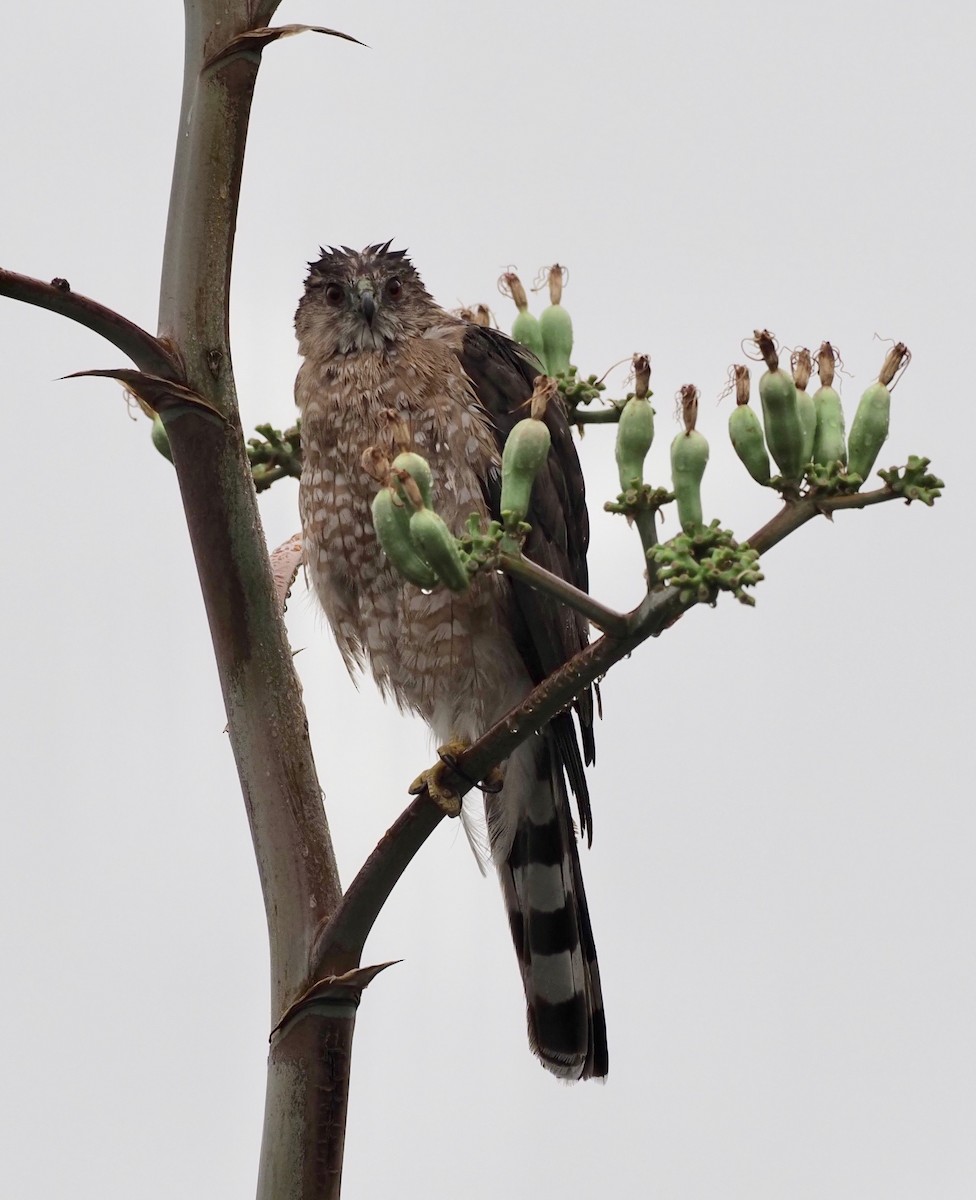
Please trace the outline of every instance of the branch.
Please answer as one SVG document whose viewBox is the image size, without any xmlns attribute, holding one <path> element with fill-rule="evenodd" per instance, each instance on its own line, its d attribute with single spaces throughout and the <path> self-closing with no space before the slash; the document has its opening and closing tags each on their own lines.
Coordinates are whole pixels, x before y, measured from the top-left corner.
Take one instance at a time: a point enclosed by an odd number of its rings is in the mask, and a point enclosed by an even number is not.
<svg viewBox="0 0 976 1200">
<path fill-rule="evenodd" d="M 350 970 L 359 964 L 367 937 L 384 905 L 409 864 L 445 816 L 444 810 L 438 806 L 425 788 L 412 801 L 383 836 L 347 889 L 338 908 L 321 931 L 314 945 L 311 958 L 313 974 Z M 474 746 L 462 757 L 466 761 Z M 466 784 L 464 792 L 471 788 Z"/>
<path fill-rule="evenodd" d="M 228 721 L 228 729 L 244 796 L 267 913 L 272 963 L 272 1012 L 275 1020 L 309 985 L 308 954 L 316 930 L 339 902 L 341 889 L 307 731 L 307 721 L 280 611 L 241 430 L 228 341 L 227 299 L 247 126 L 260 56 L 232 58 L 204 71 L 204 60 L 254 24 L 242 0 L 187 0 L 187 33 L 183 101 L 161 280 L 160 331 L 181 348 L 189 385 L 227 419 L 218 425 L 188 413 L 167 427 L 213 641 Z M 262 0 L 258 19 L 266 23 L 277 5 Z"/>
<path fill-rule="evenodd" d="M 628 630 L 627 617 L 605 606 L 589 594 L 581 590 L 522 555 L 517 556 L 503 552 L 498 555 L 495 566 L 503 572 L 537 590 L 553 597 L 561 603 L 588 618 L 590 622 L 602 631 L 616 637 L 624 636 Z"/>
<path fill-rule="evenodd" d="M 255 851 L 269 931 L 273 1024 L 322 977 L 310 967 L 314 936 L 342 900 L 338 872 L 308 736 L 307 720 L 277 597 L 240 422 L 228 337 L 228 300 L 233 247 L 249 113 L 261 55 L 219 52 L 239 36 L 269 23 L 278 0 L 186 0 L 186 42 L 183 93 L 160 290 L 159 334 L 179 346 L 186 366 L 186 383 L 226 418 L 220 424 L 188 412 L 167 427 L 214 648 L 233 749 Z M 339 1196 L 355 1003 L 326 1000 L 307 1005 L 274 1034 L 269 1064 L 258 1188 L 259 1200 L 330 1200 Z"/>
<path fill-rule="evenodd" d="M 658 509 L 643 509 L 635 514 L 634 519 L 647 565 L 647 582 L 649 591 L 655 585 L 657 576 L 656 566 L 648 559 L 648 555 L 659 543 L 657 532 L 657 521 Z"/>
<path fill-rule="evenodd" d="M 473 788 L 472 780 L 484 779 L 492 769 L 509 757 L 516 746 L 542 729 L 558 713 L 566 709 L 588 687 L 599 680 L 615 664 L 647 640 L 660 634 L 699 601 L 695 599 L 683 600 L 677 587 L 664 587 L 651 591 L 640 605 L 624 618 L 626 629 L 620 636 L 604 636 L 592 643 L 533 689 L 523 702 L 509 712 L 458 758 L 458 771 L 450 776 L 450 786 L 461 797 Z M 338 909 L 316 940 L 313 957 L 318 969 L 346 970 L 359 964 L 366 939 L 381 910 L 406 867 L 446 814 L 424 790 L 414 799 L 380 841 L 347 890 Z M 872 492 L 790 501 L 777 516 L 747 541 L 753 549 L 770 549 L 817 514 L 866 507 L 901 497 L 886 487 Z"/>
<path fill-rule="evenodd" d="M 837 511 L 859 509 L 897 499 L 905 499 L 888 486 L 869 492 L 861 492 L 824 496 L 812 494 L 802 499 L 786 502 L 782 510 L 748 540 L 748 545 L 761 554 L 770 549 L 810 520 L 819 515 L 832 519 L 832 514 Z"/>
<path fill-rule="evenodd" d="M 178 355 L 161 339 L 156 337 L 113 310 L 87 297 L 72 291 L 67 280 L 56 278 L 49 283 L 0 268 L 0 294 L 62 315 L 97 333 L 119 349 L 144 372 L 175 381 L 183 380 L 183 372 Z"/>
<path fill-rule="evenodd" d="M 300 1197 L 310 1200 L 336 1200 L 340 1191 L 353 1035 L 357 1010 L 363 989 L 380 972 L 392 964 L 386 963 L 319 980 L 288 1012 L 270 1038 L 265 1131 L 261 1151 L 257 1196 L 281 1200 Z"/>
<path fill-rule="evenodd" d="M 458 758 L 457 772 L 450 775 L 450 786 L 461 797 L 473 788 L 471 781 L 485 778 L 493 768 L 508 758 L 517 745 L 542 729 L 559 712 L 568 707 L 577 696 L 605 673 L 608 667 L 631 652 L 640 643 L 664 629 L 696 602 L 682 603 L 676 587 L 655 591 L 643 616 L 640 628 L 621 638 L 603 637 L 586 648 L 536 687 L 522 703 L 508 713 Z M 369 932 L 402 872 L 445 815 L 425 790 L 417 796 L 383 837 L 345 893 L 340 906 L 315 945 L 315 961 L 319 969 L 345 969 L 358 963 Z"/>
</svg>

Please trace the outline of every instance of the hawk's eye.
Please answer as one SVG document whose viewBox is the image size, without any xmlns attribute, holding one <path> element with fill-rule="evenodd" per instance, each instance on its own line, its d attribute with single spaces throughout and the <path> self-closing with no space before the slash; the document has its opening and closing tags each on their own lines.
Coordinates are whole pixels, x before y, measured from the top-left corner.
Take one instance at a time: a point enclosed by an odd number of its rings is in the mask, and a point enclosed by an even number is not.
<svg viewBox="0 0 976 1200">
<path fill-rule="evenodd" d="M 343 297 L 343 289 L 337 283 L 330 283 L 325 290 L 325 296 L 328 303 L 333 306 L 341 304 Z"/>
<path fill-rule="evenodd" d="M 385 290 L 387 297 L 393 300 L 398 300 L 402 293 L 402 285 L 399 279 L 393 278 L 387 282 Z"/>
</svg>

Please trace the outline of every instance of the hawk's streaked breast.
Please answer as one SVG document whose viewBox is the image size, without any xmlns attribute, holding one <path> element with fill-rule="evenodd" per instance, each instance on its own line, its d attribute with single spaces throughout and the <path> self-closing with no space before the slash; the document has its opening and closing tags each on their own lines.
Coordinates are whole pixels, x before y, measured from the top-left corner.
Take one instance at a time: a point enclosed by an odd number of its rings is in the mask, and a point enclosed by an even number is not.
<svg viewBox="0 0 976 1200">
<path fill-rule="evenodd" d="M 434 508 L 457 535 L 472 512 L 497 518 L 499 453 L 508 431 L 525 413 L 537 365 L 502 334 L 452 318 L 432 301 L 406 256 L 386 245 L 329 251 L 313 264 L 295 320 L 303 363 L 296 382 L 304 457 L 300 496 L 306 563 L 349 670 L 368 666 L 382 689 L 426 720 L 439 740 L 473 740 L 587 643 L 586 621 L 545 596 L 496 573 L 480 573 L 461 595 L 438 586 L 429 595 L 406 581 L 388 563 L 372 530 L 371 503 L 380 484 L 362 466 L 363 451 L 377 446 L 390 461 L 403 448 L 426 457 L 434 478 Z M 593 759 L 592 698 L 587 691 L 576 702 L 583 753 L 570 712 L 560 713 L 540 734 L 517 747 L 506 764 L 502 791 L 485 797 L 485 814 L 527 999 L 530 1044 L 549 1071 L 570 1080 L 607 1074 L 607 1052 L 600 983 L 569 803 L 567 778 L 577 799 L 583 829 L 591 826 L 583 759 Z M 582 478 L 565 415 L 557 405 L 544 415 L 553 441 L 549 459 L 534 484 L 525 554 L 585 590 L 588 526 Z"/>
</svg>

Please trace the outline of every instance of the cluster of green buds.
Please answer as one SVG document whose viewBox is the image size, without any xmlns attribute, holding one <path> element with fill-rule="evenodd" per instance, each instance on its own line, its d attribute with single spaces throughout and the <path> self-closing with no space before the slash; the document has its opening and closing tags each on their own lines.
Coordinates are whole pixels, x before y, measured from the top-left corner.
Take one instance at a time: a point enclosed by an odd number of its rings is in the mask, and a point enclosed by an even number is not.
<svg viewBox="0 0 976 1200">
<path fill-rule="evenodd" d="M 430 591 L 440 581 L 457 593 L 466 590 L 469 583 L 468 573 L 459 553 L 456 541 L 444 522 L 432 508 L 432 479 L 429 463 L 415 452 L 401 452 L 389 465 L 377 448 L 370 448 L 363 454 L 363 467 L 371 476 L 386 475 L 386 481 L 374 498 L 372 505 L 372 520 L 379 543 L 392 564 L 403 577 L 423 590 Z"/>
<path fill-rule="evenodd" d="M 537 319 L 529 310 L 527 295 L 518 275 L 511 271 L 505 272 L 498 281 L 499 291 L 514 301 L 518 310 L 511 332 L 514 340 L 529 349 L 539 361 L 547 375 L 555 377 L 569 375 L 572 369 L 570 362 L 573 346 L 572 319 L 562 303 L 562 294 L 568 275 L 565 267 L 555 264 L 541 271 L 542 280 L 536 289 L 548 287 L 550 304 Z"/>
<path fill-rule="evenodd" d="M 758 383 L 763 414 L 762 427 L 749 405 L 749 373 L 745 366 L 732 367 L 737 405 L 729 420 L 730 437 L 735 451 L 753 478 L 762 484 L 771 483 L 766 446 L 781 473 L 774 485 L 797 490 L 805 476 L 816 487 L 857 490 L 868 476 L 888 435 L 890 408 L 890 385 L 911 358 L 907 347 L 899 342 L 888 352 L 877 380 L 864 391 L 847 439 L 841 398 L 833 386 L 837 354 L 829 342 L 824 342 L 816 355 L 820 386 L 811 397 L 806 388 L 814 369 L 810 352 L 802 347 L 791 354 L 792 377 L 780 367 L 774 336 L 765 330 L 754 333 L 754 340 L 767 369 Z"/>
<path fill-rule="evenodd" d="M 721 528 L 717 520 L 705 526 L 702 513 L 701 484 L 709 457 L 709 444 L 697 427 L 700 391 L 690 383 L 678 390 L 677 402 L 683 429 L 671 441 L 670 454 L 673 492 L 652 488 L 644 482 L 645 459 L 654 437 L 654 415 L 649 402 L 650 361 L 645 354 L 632 357 L 636 390 L 619 409 L 616 453 L 621 493 L 616 502 L 604 505 L 607 511 L 622 513 L 637 521 L 648 564 L 648 586 L 665 585 L 678 587 L 683 603 L 702 602 L 714 604 L 720 591 L 729 591 L 745 605 L 755 601 L 745 589 L 754 587 L 764 577 L 758 569 L 758 553 L 747 545 L 738 545 L 729 531 Z M 734 436 L 751 460 L 753 474 L 762 482 L 769 480 L 769 461 L 758 418 L 748 407 L 748 370 L 743 367 L 736 375 L 739 408 L 747 411 L 733 422 Z M 674 499 L 682 531 L 665 544 L 658 544 L 654 530 L 655 512 Z"/>
<path fill-rule="evenodd" d="M 682 603 L 698 602 L 714 605 L 720 592 L 728 591 L 744 605 L 753 606 L 756 600 L 745 589 L 754 587 L 765 578 L 759 568 L 759 554 L 746 543 L 738 544 L 730 531 L 721 528 L 718 520 L 714 520 L 708 526 L 700 525 L 693 531 L 685 531 L 666 543 L 653 548 L 648 555 L 654 566 L 658 583 L 679 588 Z"/>
<path fill-rule="evenodd" d="M 907 504 L 917 500 L 930 507 L 941 494 L 944 487 L 944 481 L 928 472 L 930 459 L 918 456 L 909 456 L 907 466 L 880 470 L 878 474 L 893 493 L 904 498 Z"/>
<path fill-rule="evenodd" d="M 251 467 L 256 490 L 260 492 L 271 486 L 279 478 L 288 477 L 301 478 L 302 458 L 300 434 L 300 425 L 297 423 L 289 429 L 280 432 L 269 424 L 258 425 L 255 430 L 259 437 L 247 439 L 246 451 Z"/>
<path fill-rule="evenodd" d="M 379 543 L 393 566 L 408 581 L 428 592 L 440 582 L 456 593 L 466 590 L 474 573 L 498 551 L 517 553 L 529 527 L 525 522 L 535 478 L 547 459 L 552 438 L 544 419 L 547 405 L 556 388 L 551 378 L 539 376 L 531 400 L 531 415 L 517 423 L 508 435 L 502 454 L 501 523 L 492 521 L 485 532 L 476 513 L 468 523 L 467 533 L 459 542 L 433 507 L 433 476 L 428 462 L 414 451 L 401 451 L 390 464 L 381 448 L 371 446 L 362 456 L 363 470 L 382 484 L 372 503 L 372 520 Z"/>
</svg>

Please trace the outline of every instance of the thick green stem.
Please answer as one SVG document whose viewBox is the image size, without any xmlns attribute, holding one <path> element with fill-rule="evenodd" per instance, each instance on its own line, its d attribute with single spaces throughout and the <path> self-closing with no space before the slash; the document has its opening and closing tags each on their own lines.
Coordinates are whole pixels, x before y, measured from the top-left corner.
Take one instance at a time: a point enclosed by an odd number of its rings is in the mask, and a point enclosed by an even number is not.
<svg viewBox="0 0 976 1200">
<path fill-rule="evenodd" d="M 291 1200 L 294 1196 L 309 1200 L 337 1200 L 340 1191 L 352 1046 L 358 999 L 344 998 L 334 1001 L 324 1000 L 305 1005 L 298 1014 L 272 1036 L 269 1056 L 265 1114 L 257 1191 L 258 1200 Z"/>
<path fill-rule="evenodd" d="M 169 423 L 168 431 L 212 634 L 228 718 L 228 728 L 242 783 L 268 915 L 272 963 L 272 1011 L 276 1018 L 308 983 L 308 953 L 315 930 L 337 904 L 341 893 L 308 738 L 299 687 L 277 602 L 239 421 L 228 339 L 227 299 L 246 132 L 259 55 L 238 56 L 203 71 L 202 62 L 247 26 L 248 6 L 239 0 L 188 0 L 184 90 L 161 282 L 160 333 L 180 348 L 189 385 L 214 404 L 228 419 L 220 428 L 189 413 Z M 265 24 L 277 5 L 265 2 L 258 23 Z"/>
<path fill-rule="evenodd" d="M 647 556 L 658 544 L 657 527 L 658 509 L 642 509 L 636 513 L 634 520 L 639 536 L 647 565 L 646 569 L 648 589 L 652 589 L 657 581 L 657 570 L 655 564 Z"/>
<path fill-rule="evenodd" d="M 268 23 L 278 0 L 186 0 L 185 78 L 161 284 L 159 333 L 179 348 L 188 383 L 227 418 L 221 426 L 186 412 L 167 427 L 211 631 L 233 747 L 253 839 L 270 932 L 272 1023 L 313 983 L 309 959 L 316 932 L 339 906 L 341 890 L 309 741 L 299 686 L 278 605 L 238 414 L 228 335 L 228 293 L 244 149 L 259 53 L 238 53 L 207 68 L 202 65 L 239 32 Z M 269 1068 L 268 1104 L 258 1196 L 263 1200 L 303 1200 L 338 1195 L 353 1022 L 348 1012 L 326 1005 L 322 1012 L 293 1021 L 275 1037 Z M 298 1153 L 310 1168 L 281 1175 L 279 1166 Z"/>
</svg>

